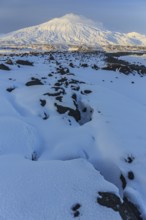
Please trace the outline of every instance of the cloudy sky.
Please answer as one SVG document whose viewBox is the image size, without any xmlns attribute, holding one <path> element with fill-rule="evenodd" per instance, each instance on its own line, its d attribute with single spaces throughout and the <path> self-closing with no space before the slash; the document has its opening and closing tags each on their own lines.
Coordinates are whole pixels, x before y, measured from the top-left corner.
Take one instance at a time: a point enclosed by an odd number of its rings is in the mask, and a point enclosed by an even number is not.
<svg viewBox="0 0 146 220">
<path fill-rule="evenodd" d="M 102 22 L 105 27 L 110 30 L 118 31 L 127 33 L 132 31 L 141 33 L 146 34 L 146 0 L 0 0 L 0 33 L 6 33 L 25 27 L 39 24 L 47 21 L 55 17 L 59 17 L 71 12 L 76 14 L 85 16 L 92 19 L 96 21 Z"/>
</svg>

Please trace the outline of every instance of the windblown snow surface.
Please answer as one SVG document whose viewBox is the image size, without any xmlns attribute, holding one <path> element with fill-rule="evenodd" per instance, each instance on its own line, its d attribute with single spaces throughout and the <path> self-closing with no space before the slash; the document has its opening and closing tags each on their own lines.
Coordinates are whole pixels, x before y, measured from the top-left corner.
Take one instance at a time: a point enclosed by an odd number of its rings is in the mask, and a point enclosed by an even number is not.
<svg viewBox="0 0 146 220">
<path fill-rule="evenodd" d="M 69 220 L 73 219 L 88 220 L 131 220 L 146 219 L 146 85 L 146 79 L 145 75 L 134 70 L 127 74 L 122 73 L 120 69 L 112 70 L 107 70 L 108 63 L 104 53 L 67 53 L 8 55 L 0 55 L 0 62 L 0 182 L 0 220 Z M 131 55 L 117 58 L 132 64 L 136 62 L 146 68 L 146 56 Z M 132 208 L 128 208 L 123 205 L 126 198 L 139 209 L 140 215 L 135 214 Z M 10 70 L 1 70 L 6 68 L 7 66 Z"/>
</svg>

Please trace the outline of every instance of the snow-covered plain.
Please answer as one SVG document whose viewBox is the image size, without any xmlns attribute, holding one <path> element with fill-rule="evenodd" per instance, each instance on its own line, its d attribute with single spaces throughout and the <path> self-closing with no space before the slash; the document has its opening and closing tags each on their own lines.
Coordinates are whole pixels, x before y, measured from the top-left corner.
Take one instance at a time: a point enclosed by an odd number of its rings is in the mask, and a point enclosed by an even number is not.
<svg viewBox="0 0 146 220">
<path fill-rule="evenodd" d="M 0 189 L 0 220 L 68 220 L 72 219 L 93 220 L 101 219 L 112 220 L 128 219 L 133 220 L 146 219 L 146 134 L 146 77 L 134 72 L 126 75 L 117 71 L 109 71 L 104 69 L 107 65 L 104 53 L 71 53 L 58 53 L 25 55 L 0 55 L 0 62 L 10 67 L 10 71 L 0 70 Z M 105 192 L 112 193 L 120 197 L 121 201 L 126 197 L 137 206 L 142 214 L 141 218 L 124 217 L 117 211 L 101 205 L 97 201 L 100 197 L 99 192 Z M 121 56 L 120 59 L 130 62 L 139 62 L 146 66 L 145 56 Z M 34 65 L 21 65 L 18 60 L 30 61 Z"/>
</svg>

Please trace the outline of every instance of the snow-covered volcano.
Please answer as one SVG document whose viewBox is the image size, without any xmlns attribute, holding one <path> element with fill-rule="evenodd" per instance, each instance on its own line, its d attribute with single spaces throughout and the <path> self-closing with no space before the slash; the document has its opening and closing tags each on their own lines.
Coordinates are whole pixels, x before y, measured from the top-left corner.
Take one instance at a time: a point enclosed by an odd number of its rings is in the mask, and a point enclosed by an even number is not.
<svg viewBox="0 0 146 220">
<path fill-rule="evenodd" d="M 72 14 L 68 14 L 60 18 L 56 18 L 49 21 L 45 23 L 35 26 L 22 29 L 8 34 L 0 37 L 0 44 L 15 44 L 20 45 L 37 44 L 60 45 L 69 46 L 67 45 L 81 46 L 85 45 L 92 47 L 97 47 L 109 45 L 135 46 L 146 46 L 146 36 L 134 32 L 126 34 L 115 32 L 109 31 L 103 28 L 100 24 L 93 21 L 82 16 Z"/>
</svg>

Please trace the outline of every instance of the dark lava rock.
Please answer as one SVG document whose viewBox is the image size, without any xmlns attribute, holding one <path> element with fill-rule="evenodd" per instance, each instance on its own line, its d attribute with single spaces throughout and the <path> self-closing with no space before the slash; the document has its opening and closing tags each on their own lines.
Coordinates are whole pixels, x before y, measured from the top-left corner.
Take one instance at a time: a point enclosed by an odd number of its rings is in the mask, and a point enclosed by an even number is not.
<svg viewBox="0 0 146 220">
<path fill-rule="evenodd" d="M 49 117 L 44 111 L 44 115 L 43 118 L 42 116 L 43 120 L 47 120 Z"/>
<path fill-rule="evenodd" d="M 85 90 L 80 92 L 82 93 L 80 94 L 86 95 L 92 93 L 92 91 L 90 90 Z"/>
<path fill-rule="evenodd" d="M 126 180 L 123 174 L 121 174 L 120 177 L 120 179 L 122 183 L 122 187 L 124 190 L 127 184 Z"/>
<path fill-rule="evenodd" d="M 21 65 L 33 66 L 33 62 L 32 62 L 25 60 L 18 60 L 17 59 L 16 64 Z"/>
<path fill-rule="evenodd" d="M 105 68 L 104 66 L 103 70 L 114 71 L 118 71 L 127 75 L 130 73 L 132 73 L 132 71 L 130 67 L 126 65 L 116 64 L 117 63 L 113 64 L 108 64 Z"/>
<path fill-rule="evenodd" d="M 135 157 L 134 157 L 131 155 L 124 159 L 126 161 L 124 162 L 131 163 L 134 161 Z"/>
<path fill-rule="evenodd" d="M 29 86 L 42 85 L 43 85 L 43 84 L 40 79 L 38 79 L 33 77 L 31 81 L 28 82 L 24 85 Z"/>
<path fill-rule="evenodd" d="M 80 212 L 79 211 L 75 211 L 77 212 L 74 212 L 74 217 L 79 217 L 80 216 Z"/>
<path fill-rule="evenodd" d="M 81 64 L 81 67 L 87 68 L 88 66 L 88 64 L 84 63 L 85 64 Z"/>
<path fill-rule="evenodd" d="M 99 192 L 99 195 L 102 197 L 97 198 L 97 201 L 100 205 L 105 206 L 109 208 L 111 208 L 116 211 L 118 211 L 120 206 L 121 206 L 121 202 L 119 197 L 116 195 L 112 193 L 103 192 Z"/>
<path fill-rule="evenodd" d="M 72 211 L 74 211 L 78 210 L 78 209 L 82 206 L 78 203 L 74 205 L 73 204 Z"/>
<path fill-rule="evenodd" d="M 72 99 L 75 101 L 77 101 L 77 95 L 75 93 L 72 95 Z"/>
<path fill-rule="evenodd" d="M 68 74 L 69 73 L 69 69 L 67 68 L 59 67 L 61 68 L 57 68 L 58 73 L 60 73 L 62 75 Z"/>
<path fill-rule="evenodd" d="M 143 217 L 142 219 L 141 214 L 136 206 L 125 197 L 124 196 L 124 201 L 122 205 L 120 206 L 119 213 L 122 219 L 125 220 L 143 220 Z"/>
<path fill-rule="evenodd" d="M 73 63 L 71 63 L 68 65 L 72 68 L 74 68 L 75 67 Z"/>
<path fill-rule="evenodd" d="M 50 53 L 49 60 L 55 60 L 53 55 L 51 54 Z"/>
<path fill-rule="evenodd" d="M 97 203 L 108 208 L 110 208 L 117 212 L 119 212 L 120 216 L 121 216 L 122 220 L 143 220 L 143 217 L 142 219 L 141 214 L 136 206 L 125 197 L 124 197 L 123 201 L 124 199 L 123 203 L 121 202 L 119 197 L 116 195 L 110 192 L 99 192 L 100 197 L 97 198 Z"/>
<path fill-rule="evenodd" d="M 62 77 L 62 78 L 58 80 L 58 82 L 63 83 L 67 81 L 67 78 L 66 77 Z"/>
<path fill-rule="evenodd" d="M 69 84 L 85 84 L 85 82 L 76 80 L 75 79 L 71 79 L 69 82 Z"/>
<path fill-rule="evenodd" d="M 57 110 L 58 113 L 63 114 L 67 112 L 68 112 L 68 115 L 72 117 L 78 122 L 82 119 L 81 118 L 80 111 L 76 108 L 75 110 L 71 108 L 60 105 L 57 104 L 57 103 L 53 104 L 56 106 Z"/>
<path fill-rule="evenodd" d="M 53 97 L 58 96 L 60 96 L 62 93 L 62 91 L 54 93 L 49 93 L 49 92 L 44 94 L 46 97 L 46 95 L 49 96 L 55 96 Z"/>
<path fill-rule="evenodd" d="M 7 88 L 6 91 L 11 92 L 16 88 L 13 87 L 9 87 L 11 88 Z"/>
<path fill-rule="evenodd" d="M 80 89 L 80 87 L 78 86 L 71 85 L 71 89 L 75 91 L 79 91 Z"/>
<path fill-rule="evenodd" d="M 72 206 L 73 216 L 75 217 L 79 217 L 80 215 L 79 208 L 80 210 L 81 205 L 78 203 Z"/>
<path fill-rule="evenodd" d="M 44 100 L 40 99 L 40 104 L 43 108 L 46 104 L 46 100 Z"/>
<path fill-rule="evenodd" d="M 37 161 L 38 156 L 36 152 L 34 151 L 31 156 L 31 160 L 33 161 Z"/>
<path fill-rule="evenodd" d="M 0 70 L 4 70 L 9 71 L 11 69 L 9 67 L 3 64 L 0 64 Z"/>
<path fill-rule="evenodd" d="M 58 96 L 65 95 L 66 94 L 65 89 L 59 86 L 55 86 L 51 88 L 53 89 L 57 92 L 52 93 L 48 92 L 43 95 L 47 96 L 45 95 L 49 96 L 52 96 L 57 97 Z"/>
<path fill-rule="evenodd" d="M 11 59 L 8 59 L 5 63 L 9 65 L 13 65 L 13 63 Z"/>
<path fill-rule="evenodd" d="M 82 112 L 85 112 L 83 113 L 87 112 L 87 108 L 85 106 L 82 110 Z"/>
<path fill-rule="evenodd" d="M 107 55 L 105 61 L 107 62 L 107 66 L 102 69 L 106 70 L 117 71 L 118 69 L 118 71 L 127 75 L 135 71 L 139 74 L 141 75 L 142 74 L 146 74 L 146 66 L 142 65 L 133 64 L 123 60 L 117 59 L 119 58 L 114 57 L 111 55 Z"/>
<path fill-rule="evenodd" d="M 135 179 L 134 178 L 134 173 L 131 171 L 129 171 L 128 174 L 128 178 L 131 180 Z"/>
<path fill-rule="evenodd" d="M 53 85 L 59 87 L 62 85 L 62 84 L 58 82 L 57 82 Z"/>
<path fill-rule="evenodd" d="M 55 91 L 57 91 L 61 90 L 62 94 L 66 94 L 65 89 L 59 86 L 55 86 L 51 88 L 55 89 Z"/>
<path fill-rule="evenodd" d="M 97 70 L 100 68 L 95 64 L 92 66 L 92 69 Z"/>
<path fill-rule="evenodd" d="M 57 96 L 56 99 L 57 101 L 62 102 L 63 96 Z"/>
</svg>

